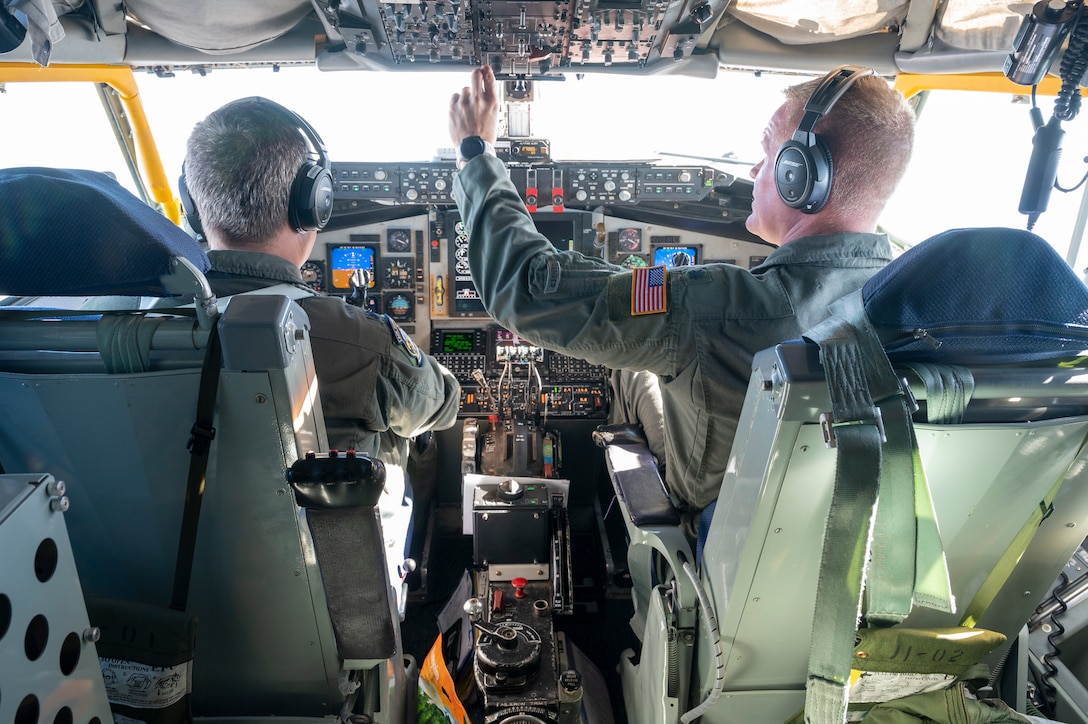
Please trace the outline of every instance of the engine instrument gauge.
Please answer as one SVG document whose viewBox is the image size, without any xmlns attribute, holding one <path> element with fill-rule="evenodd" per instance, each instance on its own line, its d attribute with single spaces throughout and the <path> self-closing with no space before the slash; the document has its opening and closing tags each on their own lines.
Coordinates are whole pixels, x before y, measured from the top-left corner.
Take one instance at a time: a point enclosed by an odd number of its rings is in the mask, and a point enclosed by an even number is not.
<svg viewBox="0 0 1088 724">
<path fill-rule="evenodd" d="M 300 272 L 304 283 L 313 290 L 320 292 L 324 292 L 326 287 L 325 278 L 325 267 L 324 262 L 317 260 L 308 260 L 301 265 Z"/>
<path fill-rule="evenodd" d="M 618 231 L 617 244 L 618 251 L 626 252 L 638 252 L 641 248 L 641 230 L 637 228 L 626 228 Z"/>
<path fill-rule="evenodd" d="M 632 254 L 624 258 L 620 261 L 620 265 L 630 269 L 637 268 L 648 267 L 648 262 L 641 256 Z"/>
<path fill-rule="evenodd" d="M 414 265 L 411 259 L 405 258 L 393 258 L 385 260 L 384 279 L 383 287 L 389 289 L 411 289 L 414 285 Z"/>
<path fill-rule="evenodd" d="M 411 237 L 409 229 L 389 229 L 387 232 L 387 237 L 386 241 L 387 251 L 393 253 L 402 253 L 411 251 Z"/>
</svg>

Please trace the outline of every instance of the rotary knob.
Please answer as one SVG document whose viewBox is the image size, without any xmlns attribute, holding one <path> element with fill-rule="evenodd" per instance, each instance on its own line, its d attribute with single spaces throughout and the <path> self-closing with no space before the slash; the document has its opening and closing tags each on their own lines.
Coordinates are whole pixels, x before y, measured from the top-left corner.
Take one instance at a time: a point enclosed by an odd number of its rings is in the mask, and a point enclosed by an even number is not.
<svg viewBox="0 0 1088 724">
<path fill-rule="evenodd" d="M 506 480 L 501 481 L 498 486 L 498 493 L 500 498 L 507 501 L 513 501 L 521 499 L 525 493 L 522 485 L 516 480 L 511 478 Z"/>
</svg>

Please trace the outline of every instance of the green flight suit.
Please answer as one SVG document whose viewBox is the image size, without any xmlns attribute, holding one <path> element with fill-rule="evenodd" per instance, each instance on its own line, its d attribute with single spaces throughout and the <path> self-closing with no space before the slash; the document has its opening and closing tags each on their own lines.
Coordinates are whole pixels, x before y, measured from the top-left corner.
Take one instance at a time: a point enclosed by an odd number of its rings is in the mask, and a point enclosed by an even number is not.
<svg viewBox="0 0 1088 724">
<path fill-rule="evenodd" d="M 892 258 L 890 244 L 884 235 L 853 233 L 801 238 L 776 250 L 752 272 L 733 265 L 713 264 L 673 268 L 666 273 L 666 312 L 632 315 L 633 271 L 575 252 L 559 252 L 536 229 L 501 161 L 486 154 L 470 161 L 454 180 L 454 194 L 469 236 L 468 254 L 471 273 L 486 309 L 500 324 L 537 345 L 608 367 L 651 371 L 660 376 L 665 430 L 666 484 L 690 517 L 717 497 L 750 375 L 753 354 L 778 342 L 798 338 L 801 332 L 825 318 L 828 304 L 860 286 Z"/>
<path fill-rule="evenodd" d="M 390 318 L 349 305 L 337 297 L 318 295 L 296 299 L 311 320 L 310 341 L 319 382 L 320 398 L 331 449 L 352 449 L 379 457 L 387 464 L 403 466 L 408 459 L 408 439 L 429 430 L 446 429 L 455 423 L 460 401 L 460 387 L 455 377 L 431 356 L 424 354 Z M 306 290 L 299 269 L 281 257 L 257 252 L 214 250 L 208 253 L 212 268 L 206 275 L 216 296 L 226 296 L 282 284 L 292 284 Z"/>
</svg>

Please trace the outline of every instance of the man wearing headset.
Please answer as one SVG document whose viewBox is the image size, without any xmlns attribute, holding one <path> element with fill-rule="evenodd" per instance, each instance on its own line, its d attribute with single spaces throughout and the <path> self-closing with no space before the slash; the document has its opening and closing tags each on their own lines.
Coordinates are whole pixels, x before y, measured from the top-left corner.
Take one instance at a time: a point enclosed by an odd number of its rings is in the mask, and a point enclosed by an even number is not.
<svg viewBox="0 0 1088 724">
<path fill-rule="evenodd" d="M 888 239 L 876 231 L 878 216 L 905 171 L 913 145 L 914 115 L 901 96 L 867 69 L 845 66 L 822 79 L 792 87 L 766 127 L 762 142 L 765 158 L 752 169 L 754 205 L 745 226 L 778 249 L 753 270 L 722 264 L 631 270 L 555 249 L 537 230 L 490 144 L 495 140 L 498 103 L 494 73 L 486 66 L 473 71 L 471 85 L 451 99 L 448 131 L 461 153 L 453 191 L 469 234 L 469 261 L 473 279 L 490 315 L 521 337 L 539 345 L 616 369 L 640 371 L 615 388 L 619 398 L 639 390 L 650 400 L 657 394 L 663 418 L 665 481 L 693 536 L 699 513 L 718 496 L 756 352 L 798 335 L 827 316 L 827 304 L 858 288 L 893 257 Z M 621 406 L 634 410 L 654 409 L 646 400 L 619 399 Z M 662 422 L 642 421 L 644 428 L 659 430 Z"/>
<path fill-rule="evenodd" d="M 208 239 L 211 270 L 206 276 L 218 297 L 272 288 L 295 299 L 306 312 L 311 323 L 310 338 L 330 448 L 366 452 L 387 464 L 387 489 L 396 487 L 409 456 L 409 439 L 431 430 L 449 428 L 456 420 L 460 398 L 459 382 L 445 367 L 419 349 L 392 319 L 311 291 L 303 281 L 299 268 L 311 255 L 319 229 L 327 223 L 332 211 L 331 167 L 319 136 L 303 119 L 282 106 L 261 98 L 247 98 L 224 105 L 196 124 L 189 138 L 180 189 L 189 224 Z"/>
</svg>

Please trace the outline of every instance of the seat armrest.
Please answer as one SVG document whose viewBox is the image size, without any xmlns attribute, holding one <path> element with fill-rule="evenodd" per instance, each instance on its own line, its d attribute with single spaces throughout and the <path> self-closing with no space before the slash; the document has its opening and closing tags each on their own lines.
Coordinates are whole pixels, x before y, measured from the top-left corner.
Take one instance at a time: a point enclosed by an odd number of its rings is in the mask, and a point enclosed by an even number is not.
<svg viewBox="0 0 1088 724">
<path fill-rule="evenodd" d="M 615 436 L 622 441 L 604 445 L 606 461 L 615 492 L 622 503 L 629 520 L 635 527 L 656 526 L 679 526 L 681 521 L 680 516 L 668 495 L 654 459 L 645 443 L 633 441 L 630 437 Z"/>
</svg>

